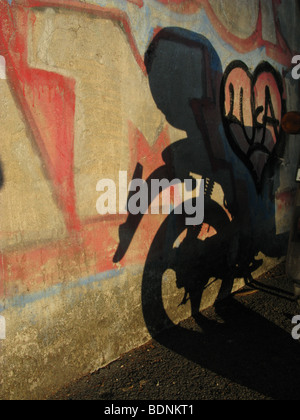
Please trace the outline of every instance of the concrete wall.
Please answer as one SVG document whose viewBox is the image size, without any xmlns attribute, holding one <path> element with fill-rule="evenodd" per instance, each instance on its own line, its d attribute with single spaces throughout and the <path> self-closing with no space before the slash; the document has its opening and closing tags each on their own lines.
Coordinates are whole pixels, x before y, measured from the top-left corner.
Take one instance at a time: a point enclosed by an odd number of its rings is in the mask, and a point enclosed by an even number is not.
<svg viewBox="0 0 300 420">
<path fill-rule="evenodd" d="M 285 255 L 299 146 L 293 136 L 287 138 L 279 129 L 282 114 L 287 110 L 299 109 L 299 84 L 291 78 L 291 59 L 299 50 L 299 27 L 300 9 L 298 0 L 84 0 L 0 0 L 0 163 L 0 314 L 6 322 L 6 339 L 0 341 L 0 399 L 43 398 L 69 382 L 110 362 L 123 353 L 143 343 L 163 327 L 173 325 L 242 285 L 245 279 L 256 276 L 277 263 Z M 119 171 L 128 171 L 128 183 L 134 174 L 150 182 L 151 178 L 185 179 L 190 176 L 206 179 L 205 219 L 201 229 L 190 228 L 187 235 L 182 219 L 160 214 L 133 217 L 126 214 L 99 215 L 95 205 L 101 194 L 95 190 L 99 179 L 111 179 L 119 186 Z"/>
</svg>

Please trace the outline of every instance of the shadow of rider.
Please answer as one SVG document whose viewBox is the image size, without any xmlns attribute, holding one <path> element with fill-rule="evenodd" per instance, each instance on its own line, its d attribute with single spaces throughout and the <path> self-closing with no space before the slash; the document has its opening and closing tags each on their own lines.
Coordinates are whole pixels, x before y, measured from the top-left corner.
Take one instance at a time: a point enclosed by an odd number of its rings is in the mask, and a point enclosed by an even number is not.
<svg viewBox="0 0 300 420">
<path fill-rule="evenodd" d="M 165 28 L 159 32 L 150 45 L 145 55 L 145 63 L 148 74 L 150 87 L 155 103 L 172 126 L 187 133 L 187 137 L 170 145 L 162 154 L 165 166 L 157 169 L 147 180 L 149 192 L 152 179 L 179 179 L 183 182 L 194 174 L 201 176 L 205 181 L 205 203 L 206 223 L 214 227 L 217 234 L 203 241 L 198 238 L 202 227 L 188 228 L 186 237 L 176 252 L 177 265 L 172 267 L 177 273 L 178 287 L 184 287 L 191 298 L 193 314 L 198 313 L 202 294 L 205 286 L 211 277 L 223 279 L 220 296 L 226 295 L 231 291 L 236 273 L 237 260 L 240 268 L 243 267 L 244 277 L 251 277 L 252 264 L 261 264 L 254 261 L 254 253 L 248 218 L 248 204 L 246 196 L 239 204 L 236 198 L 236 191 L 239 187 L 236 183 L 232 166 L 225 158 L 224 138 L 221 134 L 222 123 L 221 110 L 219 102 L 220 88 L 223 74 L 220 59 L 209 41 L 203 36 L 181 28 Z M 114 258 L 114 262 L 120 261 L 127 251 L 143 216 L 129 214 L 126 223 L 120 227 L 120 244 Z M 225 201 L 220 205 L 211 199 L 214 188 L 217 183 L 223 191 Z M 161 244 L 165 241 L 161 237 Z"/>
<path fill-rule="evenodd" d="M 145 59 L 151 92 L 158 108 L 164 113 L 170 125 L 187 133 L 187 138 L 170 145 L 162 154 L 167 167 L 172 169 L 173 178 L 188 179 L 192 173 L 201 175 L 206 181 L 206 191 L 205 214 L 209 213 L 212 206 L 211 196 L 216 182 L 221 186 L 224 194 L 224 214 L 218 213 L 220 220 L 212 222 L 219 227 L 215 236 L 210 237 L 204 241 L 199 239 L 201 227 L 189 228 L 185 238 L 176 252 L 175 263 L 172 268 L 176 271 L 178 287 L 185 287 L 186 295 L 190 296 L 193 315 L 199 314 L 199 308 L 204 287 L 211 277 L 223 279 L 220 296 L 230 293 L 237 274 L 237 264 L 239 260 L 239 269 L 245 277 L 251 278 L 251 272 L 259 266 L 262 261 L 254 262 L 254 253 L 246 210 L 237 203 L 235 192 L 237 187 L 231 164 L 225 160 L 223 140 L 219 126 L 222 122 L 219 100 L 220 88 L 223 74 L 220 59 L 209 41 L 201 35 L 179 28 L 166 28 L 159 32 L 146 52 Z M 226 210 L 230 213 L 234 223 L 229 223 L 229 219 Z M 243 205 L 247 206 L 247 200 L 243 200 Z M 242 248 L 244 254 L 239 254 Z"/>
</svg>

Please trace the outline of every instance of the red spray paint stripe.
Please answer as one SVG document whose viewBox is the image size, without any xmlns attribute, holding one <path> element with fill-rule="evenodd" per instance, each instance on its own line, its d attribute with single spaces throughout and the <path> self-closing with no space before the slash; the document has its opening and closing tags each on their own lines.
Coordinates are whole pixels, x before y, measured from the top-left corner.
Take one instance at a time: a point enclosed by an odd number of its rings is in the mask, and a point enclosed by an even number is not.
<svg viewBox="0 0 300 420">
<path fill-rule="evenodd" d="M 29 12 L 32 7 L 59 7 L 75 11 L 83 11 L 104 18 L 120 22 L 127 36 L 135 58 L 142 71 L 146 73 L 143 60 L 137 49 L 128 18 L 126 14 L 116 9 L 106 9 L 99 6 L 83 4 L 77 1 L 69 1 L 67 4 L 60 0 L 53 1 L 29 0 L 14 2 L 10 6 L 0 1 L 1 14 L 3 18 L 0 39 L 2 43 L 2 53 L 7 61 L 7 67 L 8 79 L 20 103 L 26 119 L 29 124 L 34 137 L 37 143 L 50 178 L 53 182 L 54 192 L 58 203 L 64 214 L 67 228 L 79 231 L 81 224 L 76 212 L 76 203 L 73 170 L 74 146 L 75 88 L 75 81 L 51 72 L 29 68 L 27 61 L 27 37 L 29 23 L 34 24 L 35 19 L 29 19 Z M 39 121 L 37 115 L 43 113 L 43 121 Z M 15 37 L 12 45 L 10 41 Z M 139 7 L 143 5 L 139 2 Z"/>
<path fill-rule="evenodd" d="M 147 257 L 148 251 L 156 233 L 163 221 L 165 216 L 145 216 L 139 228 L 139 232 L 132 245 L 131 249 L 120 263 L 114 264 L 112 260 L 118 246 L 117 236 L 119 225 L 116 221 L 109 221 L 91 225 L 86 224 L 79 233 L 62 240 L 51 243 L 40 248 L 30 248 L 10 251 L 0 256 L 0 270 L 1 274 L 0 291 L 0 299 L 7 299 L 21 293 L 33 293 L 63 282 L 68 283 L 74 279 L 86 278 L 100 273 L 132 266 L 138 266 L 142 267 Z"/>
<path fill-rule="evenodd" d="M 71 230 L 80 230 L 80 223 L 76 213 L 74 180 L 73 173 L 75 97 L 75 81 L 51 72 L 29 68 L 27 61 L 27 38 L 29 19 L 29 10 L 16 6 L 11 10 L 10 6 L 5 6 L 2 1 L 0 5 L 1 11 L 1 24 L 0 39 L 2 46 L 2 54 L 6 57 L 7 71 L 7 77 L 13 92 L 16 96 L 39 149 L 46 169 L 47 175 L 53 183 L 54 194 L 65 217 L 67 227 Z"/>
</svg>

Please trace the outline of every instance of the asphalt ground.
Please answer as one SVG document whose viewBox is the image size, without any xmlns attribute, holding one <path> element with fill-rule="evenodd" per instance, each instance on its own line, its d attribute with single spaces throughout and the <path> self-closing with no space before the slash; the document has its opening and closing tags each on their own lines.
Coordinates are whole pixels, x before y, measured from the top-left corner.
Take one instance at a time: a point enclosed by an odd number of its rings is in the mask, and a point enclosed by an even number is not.
<svg viewBox="0 0 300 420">
<path fill-rule="evenodd" d="M 164 332 L 149 343 L 122 356 L 115 362 L 63 389 L 51 398 L 51 400 L 98 400 L 110 402 L 117 401 L 178 401 L 223 400 L 300 400 L 300 342 L 292 338 L 293 325 L 292 320 L 300 311 L 293 297 L 293 285 L 286 279 L 284 265 L 280 265 L 243 290 L 202 313 L 197 320 L 191 318 L 183 322 L 179 326 Z"/>
</svg>

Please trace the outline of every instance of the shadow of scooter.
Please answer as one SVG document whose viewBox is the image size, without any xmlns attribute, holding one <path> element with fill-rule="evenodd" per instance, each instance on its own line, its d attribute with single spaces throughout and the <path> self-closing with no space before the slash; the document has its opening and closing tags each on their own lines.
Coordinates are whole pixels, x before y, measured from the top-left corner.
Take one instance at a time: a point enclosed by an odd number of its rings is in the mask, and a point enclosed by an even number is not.
<svg viewBox="0 0 300 420">
<path fill-rule="evenodd" d="M 299 305 L 300 305 L 300 156 L 299 159 L 296 176 L 296 181 L 298 185 L 295 201 L 295 205 L 290 236 L 289 244 L 286 267 L 287 273 L 288 278 L 292 280 L 294 284 L 295 296 Z M 300 112 L 288 112 L 284 117 L 282 121 L 282 127 L 285 132 L 289 134 L 300 134 Z"/>
</svg>

